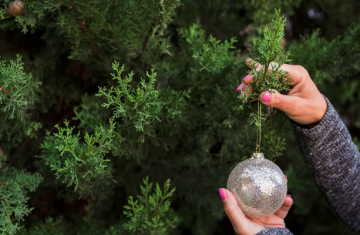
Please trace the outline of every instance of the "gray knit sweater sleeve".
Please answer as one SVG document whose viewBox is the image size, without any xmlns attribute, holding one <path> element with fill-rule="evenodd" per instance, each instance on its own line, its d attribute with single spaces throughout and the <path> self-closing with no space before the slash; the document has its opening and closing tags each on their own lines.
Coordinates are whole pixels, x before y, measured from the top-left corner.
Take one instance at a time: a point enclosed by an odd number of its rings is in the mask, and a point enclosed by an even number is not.
<svg viewBox="0 0 360 235">
<path fill-rule="evenodd" d="M 316 183 L 319 188 L 325 195 L 329 203 L 333 209 L 352 231 L 360 232 L 360 155 L 356 146 L 352 141 L 350 134 L 345 125 L 328 99 L 325 97 L 328 107 L 324 117 L 315 127 L 309 129 L 300 126 L 293 122 L 293 127 L 295 135 L 306 164 L 308 168 L 314 176 Z M 288 235 L 292 234 L 289 230 L 280 228 L 275 229 L 265 229 L 256 235 Z"/>
</svg>

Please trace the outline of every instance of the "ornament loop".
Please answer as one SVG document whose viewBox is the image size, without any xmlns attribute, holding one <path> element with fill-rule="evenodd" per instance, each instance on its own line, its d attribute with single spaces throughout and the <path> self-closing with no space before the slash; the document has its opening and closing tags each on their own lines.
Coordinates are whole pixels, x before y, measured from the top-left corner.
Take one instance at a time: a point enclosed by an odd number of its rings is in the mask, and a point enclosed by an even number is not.
<svg viewBox="0 0 360 235">
<path fill-rule="evenodd" d="M 252 156 L 253 159 L 264 159 L 264 154 L 261 152 L 257 153 L 253 153 Z"/>
</svg>

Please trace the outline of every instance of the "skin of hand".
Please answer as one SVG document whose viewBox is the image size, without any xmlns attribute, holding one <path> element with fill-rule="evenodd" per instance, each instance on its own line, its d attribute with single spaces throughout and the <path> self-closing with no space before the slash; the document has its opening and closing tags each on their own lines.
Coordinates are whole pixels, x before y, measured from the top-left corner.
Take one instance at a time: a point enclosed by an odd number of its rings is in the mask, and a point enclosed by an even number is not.
<svg viewBox="0 0 360 235">
<path fill-rule="evenodd" d="M 316 86 L 310 77 L 306 69 L 299 65 L 295 65 L 283 64 L 279 69 L 290 72 L 285 78 L 291 78 L 289 86 L 291 89 L 286 95 L 280 94 L 277 90 L 271 90 L 276 93 L 271 93 L 268 91 L 263 91 L 259 96 L 261 103 L 269 107 L 276 108 L 285 112 L 287 116 L 298 124 L 309 125 L 319 122 L 325 115 L 327 108 L 327 104 L 325 99 Z M 243 79 L 242 83 L 238 86 L 237 91 L 238 93 L 246 92 L 246 86 L 250 86 L 249 89 L 251 95 L 253 92 L 251 85 L 254 79 L 253 75 L 249 74 Z M 246 63 L 251 70 L 255 68 L 250 67 L 250 58 L 246 58 Z M 258 64 L 255 69 L 261 69 L 262 65 Z"/>
<path fill-rule="evenodd" d="M 236 200 L 234 196 L 228 189 L 219 188 L 219 194 L 223 202 L 224 208 L 227 215 L 233 226 L 234 230 L 237 235 L 254 235 L 267 228 L 285 228 L 285 224 L 284 220 L 288 213 L 293 203 L 293 201 L 290 195 L 287 196 L 283 204 L 279 210 L 273 214 L 269 216 L 261 218 L 250 218 L 246 217 L 239 207 Z"/>
</svg>

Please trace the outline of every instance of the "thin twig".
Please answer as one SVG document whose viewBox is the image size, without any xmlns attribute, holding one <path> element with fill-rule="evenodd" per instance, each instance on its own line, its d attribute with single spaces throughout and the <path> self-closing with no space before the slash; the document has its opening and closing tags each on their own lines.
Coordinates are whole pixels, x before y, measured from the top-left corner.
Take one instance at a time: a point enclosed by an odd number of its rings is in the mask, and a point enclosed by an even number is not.
<svg viewBox="0 0 360 235">
<path fill-rule="evenodd" d="M 73 115 L 74 114 L 74 110 L 71 110 L 71 111 L 64 115 L 50 130 L 50 133 L 53 133 L 54 132 L 56 128 L 55 126 L 60 124 L 64 122 L 65 120 L 66 119 L 67 119 Z"/>
<path fill-rule="evenodd" d="M 149 220 L 149 222 L 153 222 L 152 221 L 156 214 L 156 210 L 161 206 L 164 200 L 165 199 L 162 199 L 157 207 L 156 207 Z"/>
<path fill-rule="evenodd" d="M 151 26 L 151 27 L 148 32 L 148 34 L 145 38 L 142 49 L 141 53 L 137 56 L 135 63 L 136 64 L 141 58 L 145 50 L 150 37 L 154 29 L 155 24 L 154 22 Z"/>
<path fill-rule="evenodd" d="M 89 37 L 89 35 L 88 35 L 85 21 L 84 21 L 79 17 L 77 12 L 74 6 L 74 4 L 73 0 L 69 0 L 69 6 L 70 10 L 74 13 L 76 18 L 80 24 L 80 27 L 85 35 L 89 40 L 89 44 L 92 49 L 94 53 L 96 58 L 99 59 L 99 55 L 98 51 L 93 42 Z"/>
<path fill-rule="evenodd" d="M 115 4 L 115 0 L 113 0 L 113 6 L 111 10 L 111 18 L 113 18 L 116 6 Z"/>
<path fill-rule="evenodd" d="M 140 60 L 142 56 L 145 51 L 146 48 L 151 35 L 153 32 L 155 26 L 155 22 L 154 24 L 153 22 L 150 28 L 146 37 L 145 37 L 142 49 L 138 56 L 136 57 L 135 61 L 132 65 L 130 69 L 130 71 L 134 71 L 133 70 L 136 65 Z"/>
<path fill-rule="evenodd" d="M 29 136 L 26 141 L 22 143 L 22 144 L 17 150 L 15 154 L 14 153 L 12 157 L 16 159 L 18 156 L 21 156 L 20 152 L 21 154 L 21 152 L 28 143 L 29 143 L 31 139 Z"/>
<path fill-rule="evenodd" d="M 259 128 L 259 152 L 261 152 L 261 127 L 262 129 L 261 120 L 261 105 L 260 101 L 258 101 L 259 103 L 260 114 L 259 115 L 259 125 L 260 123 Z"/>
<path fill-rule="evenodd" d="M 196 2 L 200 9 L 201 13 L 201 18 L 205 20 L 208 25 L 214 32 L 218 34 L 218 36 L 222 39 L 226 39 L 227 37 L 227 36 L 223 34 L 210 22 L 209 18 L 205 15 L 204 10 L 202 6 L 199 1 L 200 0 L 193 0 Z"/>
<path fill-rule="evenodd" d="M 54 132 L 56 128 L 55 129 L 55 125 L 63 123 L 65 119 L 66 119 L 72 116 L 74 112 L 74 110 L 73 110 L 69 112 L 62 117 L 50 130 L 50 133 L 52 133 Z M 26 141 L 18 148 L 16 152 L 13 156 L 15 159 L 17 156 L 21 156 L 20 152 L 21 152 L 26 145 L 30 142 L 31 138 L 29 136 Z M 40 143 L 42 143 L 44 141 L 45 137 L 46 136 L 44 136 L 41 141 Z"/>
<path fill-rule="evenodd" d="M 10 96 L 11 92 L 2 87 L 0 87 L 0 92 L 2 90 L 9 94 Z"/>
</svg>

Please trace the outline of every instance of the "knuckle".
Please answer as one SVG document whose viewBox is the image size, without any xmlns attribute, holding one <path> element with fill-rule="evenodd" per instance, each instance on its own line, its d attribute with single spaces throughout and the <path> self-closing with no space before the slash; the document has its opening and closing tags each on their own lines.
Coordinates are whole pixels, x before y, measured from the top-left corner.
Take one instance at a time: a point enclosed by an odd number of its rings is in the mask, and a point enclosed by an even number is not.
<svg viewBox="0 0 360 235">
<path fill-rule="evenodd" d="M 302 71 L 307 70 L 301 65 L 296 65 L 296 67 L 299 72 Z"/>
<path fill-rule="evenodd" d="M 243 234 L 241 230 L 237 228 L 235 228 L 234 231 L 237 235 L 242 235 Z"/>
<path fill-rule="evenodd" d="M 273 95 L 274 99 L 273 100 L 272 105 L 276 107 L 280 106 L 281 104 L 282 106 L 282 99 L 280 95 L 279 97 L 276 93 L 274 94 Z"/>
<path fill-rule="evenodd" d="M 308 75 L 308 71 L 302 66 L 300 65 L 296 65 L 296 67 L 298 71 L 298 73 L 304 76 Z"/>
<path fill-rule="evenodd" d="M 230 221 L 233 221 L 234 218 L 236 218 L 235 212 L 233 208 L 229 206 L 225 206 L 224 209 L 226 214 Z"/>
<path fill-rule="evenodd" d="M 225 212 L 230 219 L 233 213 L 233 209 L 231 207 L 227 206 L 224 207 Z"/>
</svg>

